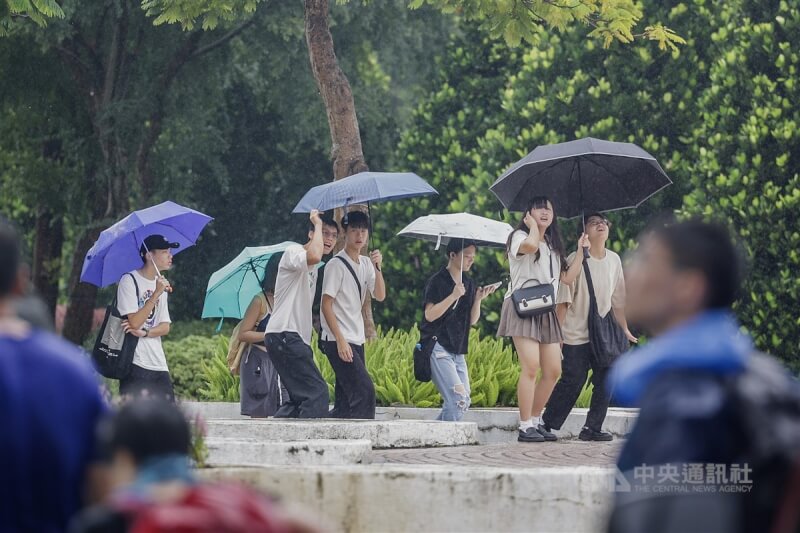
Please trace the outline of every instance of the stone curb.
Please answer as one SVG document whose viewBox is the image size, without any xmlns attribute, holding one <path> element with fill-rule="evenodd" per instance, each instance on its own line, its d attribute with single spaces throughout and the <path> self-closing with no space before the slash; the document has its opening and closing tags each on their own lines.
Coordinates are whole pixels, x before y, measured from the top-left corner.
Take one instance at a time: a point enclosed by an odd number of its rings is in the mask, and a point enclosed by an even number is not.
<svg viewBox="0 0 800 533">
<path fill-rule="evenodd" d="M 268 441 L 252 439 L 210 438 L 206 442 L 209 452 L 208 464 L 212 466 L 258 466 L 281 465 L 328 465 L 365 464 L 371 462 L 372 443 L 368 440 L 315 440 L 293 441 Z"/>
</svg>

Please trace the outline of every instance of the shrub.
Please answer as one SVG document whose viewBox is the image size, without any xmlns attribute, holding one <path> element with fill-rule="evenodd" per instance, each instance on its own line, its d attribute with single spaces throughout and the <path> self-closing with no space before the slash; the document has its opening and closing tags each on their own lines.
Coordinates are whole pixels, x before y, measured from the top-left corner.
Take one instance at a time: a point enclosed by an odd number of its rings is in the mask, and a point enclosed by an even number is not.
<svg viewBox="0 0 800 533">
<path fill-rule="evenodd" d="M 232 375 L 227 365 L 228 337 L 218 336 L 216 340 L 216 348 L 211 359 L 201 361 L 200 365 L 204 386 L 199 389 L 199 395 L 202 399 L 212 401 L 238 402 L 240 398 L 239 391 L 239 377 Z"/>
<path fill-rule="evenodd" d="M 227 343 L 227 337 L 220 335 L 213 337 L 194 335 L 190 335 L 178 340 L 171 340 L 169 336 L 164 338 L 163 345 L 174 386 L 176 396 L 183 399 L 200 399 L 199 392 L 205 382 L 202 367 L 202 362 L 212 360 L 222 339 Z"/>
</svg>

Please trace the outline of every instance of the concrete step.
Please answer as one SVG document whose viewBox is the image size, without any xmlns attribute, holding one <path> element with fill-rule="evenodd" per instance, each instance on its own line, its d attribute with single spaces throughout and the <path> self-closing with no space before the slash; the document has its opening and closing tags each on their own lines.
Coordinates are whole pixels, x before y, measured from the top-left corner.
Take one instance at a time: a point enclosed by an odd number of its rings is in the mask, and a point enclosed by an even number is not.
<svg viewBox="0 0 800 533">
<path fill-rule="evenodd" d="M 270 419 L 237 420 L 211 419 L 207 421 L 207 437 L 211 439 L 219 438 L 272 441 L 340 440 L 370 440 L 374 448 L 409 448 L 470 445 L 478 443 L 478 426 L 472 422 L 444 422 L 417 420 L 338 420 L 324 419 L 316 420 Z"/>
<path fill-rule="evenodd" d="M 294 441 L 267 441 L 258 439 L 224 438 L 210 437 L 206 442 L 209 452 L 208 465 L 213 466 L 255 466 L 278 465 L 337 465 L 370 463 L 372 445 L 370 440 L 316 440 Z"/>
<path fill-rule="evenodd" d="M 518 421 L 518 411 L 513 408 L 474 408 L 465 413 L 464 422 L 476 422 L 479 431 L 478 439 L 481 444 L 491 444 L 515 440 Z M 184 402 L 182 405 L 187 412 L 200 415 L 207 420 L 220 419 L 237 419 L 250 420 L 250 417 L 242 417 L 239 413 L 239 403 L 219 402 Z M 434 420 L 439 413 L 440 409 L 434 409 L 403 407 L 377 407 L 376 412 L 376 420 Z M 622 437 L 630 432 L 638 415 L 638 409 L 609 408 L 603 429 L 618 437 Z M 585 421 L 588 408 L 574 408 L 560 430 L 555 432 L 562 438 L 576 438 Z"/>
<path fill-rule="evenodd" d="M 243 468 L 204 469 L 199 474 L 209 480 L 237 480 L 277 496 L 307 517 L 313 517 L 329 531 L 374 532 L 434 531 L 439 532 L 489 531 L 520 532 L 540 531 L 557 532 L 592 532 L 604 530 L 612 499 L 613 469 L 590 467 L 526 469 L 503 468 L 475 468 L 432 465 L 414 466 L 355 465 L 351 466 Z"/>
</svg>

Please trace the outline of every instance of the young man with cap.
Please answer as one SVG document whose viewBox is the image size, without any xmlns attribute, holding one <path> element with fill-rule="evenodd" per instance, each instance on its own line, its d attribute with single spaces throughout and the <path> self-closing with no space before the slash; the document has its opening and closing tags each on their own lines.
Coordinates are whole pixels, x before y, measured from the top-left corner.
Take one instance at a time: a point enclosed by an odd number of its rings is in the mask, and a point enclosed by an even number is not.
<svg viewBox="0 0 800 533">
<path fill-rule="evenodd" d="M 171 321 L 168 309 L 168 293 L 172 291 L 170 284 L 162 273 L 172 267 L 172 255 L 171 250 L 179 247 L 179 243 L 169 242 L 163 235 L 151 235 L 144 239 L 140 252 L 143 263 L 142 267 L 122 276 L 117 288 L 117 305 L 119 313 L 128 319 L 123 323 L 126 332 L 135 335 L 139 340 L 135 351 L 131 373 L 120 381 L 120 395 L 137 396 L 141 394 L 174 400 L 174 393 L 161 338 L 169 333 Z"/>
<path fill-rule="evenodd" d="M 316 209 L 310 213 L 310 228 L 308 234 L 308 242 L 304 245 L 295 244 L 286 248 L 280 261 L 275 285 L 273 313 L 264 333 L 268 355 L 289 393 L 290 400 L 281 406 L 274 417 L 280 418 L 322 418 L 327 416 L 329 396 L 328 387 L 314 361 L 311 347 L 312 325 L 312 305 L 317 278 L 317 266 L 325 253 L 329 253 L 336 242 L 335 234 L 324 235 L 323 220 Z"/>
<path fill-rule="evenodd" d="M 372 251 L 370 257 L 360 256 L 360 250 L 369 242 L 370 218 L 363 212 L 355 211 L 345 214 L 341 225 L 345 232 L 345 248 L 332 258 L 326 266 L 321 307 L 322 321 L 321 346 L 335 372 L 337 384 L 335 410 L 331 415 L 340 418 L 375 419 L 375 389 L 366 367 L 364 350 L 365 334 L 361 311 L 367 291 L 378 301 L 383 301 L 386 295 L 385 281 L 381 272 L 382 257 L 379 250 Z"/>
</svg>

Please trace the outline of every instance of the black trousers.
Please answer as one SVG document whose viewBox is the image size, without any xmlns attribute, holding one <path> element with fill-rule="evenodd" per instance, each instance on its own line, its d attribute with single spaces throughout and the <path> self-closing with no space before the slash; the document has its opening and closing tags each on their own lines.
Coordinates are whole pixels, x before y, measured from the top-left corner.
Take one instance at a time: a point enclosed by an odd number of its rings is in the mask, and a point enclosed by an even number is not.
<svg viewBox="0 0 800 533">
<path fill-rule="evenodd" d="M 291 332 L 266 334 L 266 342 L 269 358 L 277 371 L 290 396 L 289 401 L 281 406 L 275 414 L 275 418 L 323 418 L 327 416 L 329 398 L 328 387 L 315 364 L 311 347 L 305 343 L 297 333 Z"/>
<path fill-rule="evenodd" d="M 335 372 L 337 386 L 335 390 L 335 403 L 331 416 L 338 418 L 361 419 L 375 419 L 376 397 L 375 388 L 366 367 L 364 349 L 363 345 L 350 344 L 353 354 L 353 361 L 349 363 L 342 360 L 338 354 L 337 343 L 333 341 L 322 341 L 321 346 Z"/>
<path fill-rule="evenodd" d="M 136 365 L 132 365 L 131 372 L 127 377 L 120 380 L 119 387 L 119 392 L 121 396 L 126 396 L 137 397 L 142 395 L 146 395 L 151 398 L 166 399 L 170 401 L 174 401 L 174 390 L 170 375 L 168 371 L 156 371 L 145 369 Z"/>
<path fill-rule="evenodd" d="M 546 406 L 542 419 L 545 425 L 554 429 L 560 429 L 576 402 L 587 380 L 589 368 L 592 369 L 592 376 L 593 392 L 585 426 L 593 430 L 600 431 L 607 413 L 610 398 L 606 388 L 606 377 L 608 368 L 592 368 L 591 362 L 591 348 L 589 343 L 580 345 L 563 345 L 563 351 L 562 374 L 554 389 Z"/>
</svg>

